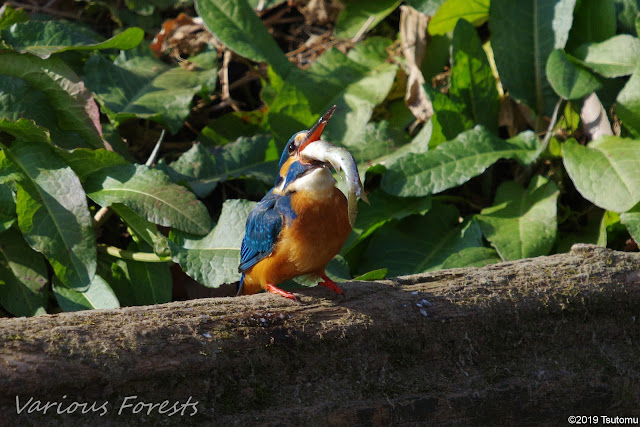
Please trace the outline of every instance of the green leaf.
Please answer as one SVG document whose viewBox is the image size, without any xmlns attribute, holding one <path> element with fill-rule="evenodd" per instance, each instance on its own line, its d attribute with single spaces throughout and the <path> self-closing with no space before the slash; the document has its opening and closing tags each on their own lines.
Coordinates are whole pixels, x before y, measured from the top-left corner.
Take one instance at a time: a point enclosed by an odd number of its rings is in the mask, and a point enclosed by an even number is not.
<svg viewBox="0 0 640 427">
<path fill-rule="evenodd" d="M 400 275 L 411 274 L 440 269 L 444 261 L 452 254 L 457 253 L 467 247 L 482 246 L 482 233 L 477 223 L 473 221 L 460 225 L 459 220 L 459 213 L 455 207 L 434 202 L 432 209 L 423 216 L 417 215 L 411 216 L 400 221 L 395 221 L 384 226 L 372 237 L 369 245 L 362 257 L 358 269 L 359 273 L 375 269 L 388 268 L 388 276 L 392 277 Z"/>
<path fill-rule="evenodd" d="M 45 60 L 52 54 L 72 50 L 84 50 L 119 49 L 125 50 L 134 48 L 143 40 L 144 32 L 141 28 L 128 28 L 111 38 L 104 41 L 100 35 L 89 29 L 71 22 L 55 21 L 32 21 L 15 24 L 8 28 L 0 31 L 0 38 L 11 45 L 14 50 L 23 53 L 31 53 Z"/>
<path fill-rule="evenodd" d="M 377 269 L 363 274 L 354 278 L 353 280 L 358 281 L 366 281 L 381 280 L 385 278 L 388 272 L 388 268 L 383 268 L 381 269 Z"/>
<path fill-rule="evenodd" d="M 494 264 L 502 261 L 500 257 L 494 249 L 483 247 L 468 247 L 461 250 L 460 252 L 451 254 L 441 265 L 441 269 L 446 269 L 468 267 L 481 267 L 487 265 Z"/>
<path fill-rule="evenodd" d="M 110 208 L 129 226 L 135 237 L 141 239 L 148 244 L 155 254 L 162 256 L 169 256 L 170 254 L 166 237 L 157 229 L 156 225 L 148 221 L 140 216 L 131 209 L 124 205 L 119 203 L 113 203 Z"/>
<path fill-rule="evenodd" d="M 410 6 L 424 14 L 429 16 L 433 16 L 446 0 L 406 0 L 406 3 Z"/>
<path fill-rule="evenodd" d="M 323 138 L 340 143 L 348 148 L 352 145 L 360 142 L 360 136 L 364 131 L 372 115 L 374 107 L 385 99 L 391 88 L 396 75 L 397 66 L 388 62 L 387 48 L 391 40 L 376 37 L 372 37 L 360 43 L 346 55 L 333 48 L 322 55 L 306 70 L 301 70 L 291 73 L 269 107 L 268 126 L 276 141 L 283 146 L 293 133 L 308 128 L 335 103 L 338 107 L 324 131 Z"/>
<path fill-rule="evenodd" d="M 189 183 L 195 194 L 202 198 L 208 195 L 216 186 L 220 182 L 235 178 L 255 178 L 267 183 L 272 183 L 277 173 L 279 158 L 269 155 L 272 148 L 271 137 L 267 135 L 259 135 L 251 138 L 240 137 L 234 142 L 217 148 L 207 149 L 200 144 L 196 144 L 168 166 L 161 163 L 160 168 L 166 171 L 174 182 L 184 181 Z"/>
<path fill-rule="evenodd" d="M 220 217 L 216 226 L 207 236 L 197 239 L 180 232 L 172 232 L 169 244 L 174 262 L 178 263 L 189 276 L 208 287 L 218 287 L 223 284 L 237 281 L 241 278 L 238 271 L 241 243 L 244 236 L 246 219 L 257 203 L 244 200 L 236 200 L 228 199 L 224 203 Z"/>
<path fill-rule="evenodd" d="M 3 12 L 0 16 L 0 29 L 4 29 L 9 27 L 14 24 L 28 21 L 29 17 L 27 13 L 22 9 L 15 9 L 5 3 Z"/>
<path fill-rule="evenodd" d="M 195 94 L 214 90 L 217 77 L 217 58 L 215 52 L 206 52 L 189 59 L 196 66 L 196 70 L 188 70 L 179 66 L 171 67 L 147 54 L 132 54 L 129 58 L 122 55 L 113 63 L 99 54 L 93 55 L 84 66 L 86 86 L 93 92 L 109 118 L 114 124 L 119 125 L 126 120 L 134 118 L 148 119 L 164 124 L 173 135 L 183 126 L 184 119 L 189 115 L 192 99 Z"/>
<path fill-rule="evenodd" d="M 489 26 L 491 33 L 491 42 L 498 71 L 503 85 L 512 97 L 526 104 L 538 114 L 550 115 L 556 103 L 557 99 L 545 76 L 545 67 L 550 53 L 555 49 L 560 49 L 565 47 L 572 23 L 575 0 L 492 0 L 490 10 Z"/>
<path fill-rule="evenodd" d="M 639 69 L 635 71 L 617 96 L 616 113 L 622 122 L 622 125 L 635 137 L 640 137 L 640 67 L 637 68 Z"/>
<path fill-rule="evenodd" d="M 465 106 L 464 114 L 475 123 L 483 125 L 492 132 L 497 133 L 498 127 L 498 112 L 499 102 L 496 81 L 475 28 L 468 22 L 463 19 L 456 24 L 453 37 L 451 60 L 452 64 L 451 70 L 450 95 L 453 101 Z"/>
<path fill-rule="evenodd" d="M 380 190 L 376 190 L 368 195 L 370 205 L 360 201 L 358 205 L 359 212 L 351 234 L 343 247 L 343 253 L 346 253 L 381 227 L 390 221 L 402 219 L 411 215 L 418 214 L 423 215 L 431 208 L 431 197 L 411 198 L 402 198 L 389 195 Z"/>
<path fill-rule="evenodd" d="M 367 26 L 363 34 L 374 28 L 379 23 L 387 16 L 397 8 L 402 0 L 379 0 L 375 1 L 349 1 L 338 17 L 335 27 L 335 36 L 341 38 L 350 39 L 363 30 L 363 26 Z"/>
<path fill-rule="evenodd" d="M 435 112 L 430 121 L 433 123 L 432 135 L 429 141 L 429 148 L 434 148 L 446 141 L 456 138 L 460 133 L 473 128 L 474 124 L 473 120 L 464 111 L 468 108 L 461 100 L 450 97 L 437 90 L 427 87 L 425 88 L 431 100 Z"/>
<path fill-rule="evenodd" d="M 95 274 L 96 264 L 96 243 L 84 191 L 78 178 L 68 166 L 55 154 L 45 132 L 24 118 L 15 123 L 1 118 L 0 130 L 9 133 L 16 138 L 9 147 L 0 144 L 8 159 L 12 169 L 22 177 L 16 183 L 17 188 L 16 201 L 18 224 L 28 244 L 35 250 L 44 254 L 51 264 L 56 275 L 68 286 L 80 290 L 86 289 Z"/>
<path fill-rule="evenodd" d="M 479 26 L 486 22 L 489 16 L 489 6 L 490 0 L 447 0 L 436 12 L 429 24 L 428 30 L 431 35 L 442 35 L 454 29 L 458 21 L 462 19 L 472 23 L 475 26 Z"/>
<path fill-rule="evenodd" d="M 79 292 L 64 285 L 54 275 L 53 284 L 53 289 L 56 299 L 62 310 L 69 312 L 96 309 L 106 309 L 119 308 L 120 304 L 113 291 L 104 279 L 98 275 L 95 275 L 88 289 L 84 292 Z"/>
<path fill-rule="evenodd" d="M 555 92 L 564 99 L 579 99 L 599 89 L 601 85 L 598 79 L 587 69 L 582 66 L 579 62 L 568 55 L 561 49 L 555 49 L 549 56 L 546 68 L 546 72 L 548 80 Z"/>
<path fill-rule="evenodd" d="M 189 191 L 181 186 L 171 183 L 168 176 L 161 171 L 152 169 L 142 165 L 126 164 L 104 168 L 88 176 L 85 182 L 85 188 L 89 197 L 101 206 L 108 206 L 114 203 L 122 203 L 147 220 L 163 226 L 176 228 L 193 234 L 202 235 L 207 234 L 211 228 L 211 220 L 205 206 Z"/>
<path fill-rule="evenodd" d="M 44 60 L 32 55 L 0 51 L 0 75 L 8 76 L 0 79 L 0 116 L 15 120 L 24 117 L 36 119 L 37 123 L 51 129 L 53 143 L 60 147 L 69 149 L 79 147 L 103 148 L 105 144 L 101 136 L 98 109 L 89 92 L 82 81 L 61 59 L 54 57 Z"/>
<path fill-rule="evenodd" d="M 632 74 L 640 62 L 640 40 L 636 37 L 631 36 L 627 34 L 620 34 L 599 43 L 590 43 L 580 46 L 576 51 L 576 57 L 584 62 L 587 67 L 606 77 L 613 78 Z"/>
<path fill-rule="evenodd" d="M 563 146 L 563 159 L 565 167 L 576 188 L 584 198 L 604 209 L 616 212 L 624 212 L 630 209 L 640 201 L 640 175 L 637 168 L 640 163 L 640 141 L 610 136 L 601 138 L 593 142 L 587 147 L 580 145 L 573 139 L 566 141 Z"/>
<path fill-rule="evenodd" d="M 567 44 L 567 50 L 571 52 L 581 44 L 595 42 L 601 42 L 615 35 L 616 31 L 616 8 L 614 2 L 598 0 L 580 0 L 577 4 L 574 14 L 574 19 Z"/>
<path fill-rule="evenodd" d="M 0 305 L 14 316 L 30 316 L 46 314 L 45 308 L 48 299 L 47 282 L 47 268 L 41 255 L 31 249 L 24 240 L 20 232 L 14 229 L 10 229 L 0 233 Z"/>
<path fill-rule="evenodd" d="M 640 35 L 637 30 L 637 17 L 640 12 L 640 5 L 637 0 L 613 0 L 617 13 L 617 24 L 620 32 L 624 33 Z"/>
<path fill-rule="evenodd" d="M 531 181 L 526 190 L 514 181 L 505 181 L 498 187 L 493 206 L 482 210 L 476 217 L 485 236 L 493 244 L 503 260 L 511 260 L 534 257 L 548 254 L 553 246 L 557 233 L 557 200 L 559 192 L 555 183 L 537 175 Z"/>
<path fill-rule="evenodd" d="M 203 20 L 209 31 L 215 35 L 231 50 L 239 55 L 257 62 L 268 62 L 278 74 L 284 77 L 294 68 L 260 20 L 245 0 L 225 0 L 211 1 L 195 0 L 196 12 Z"/>
<path fill-rule="evenodd" d="M 539 154 L 541 148 L 537 138 L 532 132 L 526 131 L 506 141 L 494 136 L 481 126 L 477 126 L 473 129 L 462 133 L 452 140 L 441 144 L 433 150 L 423 153 L 410 153 L 390 165 L 382 180 L 382 188 L 390 194 L 404 197 L 411 196 L 417 197 L 440 192 L 459 185 L 480 174 L 499 159 L 504 158 L 515 159 L 525 164 L 531 163 Z"/>
<path fill-rule="evenodd" d="M 132 293 L 136 305 L 146 305 L 164 303 L 170 302 L 172 298 L 172 290 L 173 282 L 169 265 L 168 263 L 158 263 L 140 262 L 126 259 L 127 271 L 132 287 Z M 150 248 L 143 241 L 139 246 L 133 242 L 129 245 L 128 250 L 149 252 Z"/>
<path fill-rule="evenodd" d="M 113 166 L 129 164 L 122 156 L 112 151 L 101 149 L 94 150 L 79 148 L 71 151 L 61 150 L 56 150 L 56 152 L 73 170 L 82 182 L 91 174 L 105 168 Z"/>
<path fill-rule="evenodd" d="M 620 214 L 620 218 L 622 222 L 627 228 L 631 236 L 636 243 L 640 245 L 640 209 L 637 208 L 630 211 Z"/>
<path fill-rule="evenodd" d="M 16 208 L 13 191 L 6 185 L 0 183 L 0 232 L 7 231 L 17 219 Z M 3 174 L 3 168 L 0 163 L 0 174 Z"/>
</svg>

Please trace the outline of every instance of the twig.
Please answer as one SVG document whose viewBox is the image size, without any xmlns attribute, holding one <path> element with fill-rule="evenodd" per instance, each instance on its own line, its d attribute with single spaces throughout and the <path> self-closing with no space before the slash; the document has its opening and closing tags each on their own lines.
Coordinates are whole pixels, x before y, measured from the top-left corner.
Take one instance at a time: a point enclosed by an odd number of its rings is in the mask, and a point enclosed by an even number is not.
<svg viewBox="0 0 640 427">
<path fill-rule="evenodd" d="M 224 53 L 221 79 L 223 103 L 225 100 L 231 108 L 235 111 L 240 111 L 231 97 L 229 81 L 228 68 L 231 58 L 232 54 L 230 50 L 226 50 Z"/>
<path fill-rule="evenodd" d="M 363 36 L 368 30 L 370 26 L 373 22 L 375 19 L 375 15 L 368 16 L 369 17 L 358 31 L 351 40 L 352 43 L 357 43 Z"/>
</svg>

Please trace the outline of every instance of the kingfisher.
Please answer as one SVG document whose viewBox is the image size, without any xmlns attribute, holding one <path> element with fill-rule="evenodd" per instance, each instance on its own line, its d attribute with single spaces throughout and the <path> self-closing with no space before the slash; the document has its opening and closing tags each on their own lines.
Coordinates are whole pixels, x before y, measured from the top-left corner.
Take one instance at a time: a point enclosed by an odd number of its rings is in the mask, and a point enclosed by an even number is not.
<svg viewBox="0 0 640 427">
<path fill-rule="evenodd" d="M 355 220 L 357 196 L 366 201 L 354 159 L 346 150 L 321 139 L 322 132 L 337 106 L 333 105 L 316 123 L 311 129 L 298 132 L 292 136 L 283 150 L 279 164 L 279 173 L 274 186 L 255 207 L 247 218 L 241 249 L 241 258 L 238 271 L 242 274 L 237 295 L 251 295 L 263 290 L 295 300 L 295 294 L 280 289 L 277 285 L 294 277 L 311 274 L 323 278 L 319 284 L 339 294 L 343 294 L 342 289 L 326 275 L 325 269 L 330 260 L 338 253 L 351 231 Z M 335 186 L 336 182 L 329 166 L 333 166 L 338 171 L 343 168 L 348 186 L 348 198 Z"/>
</svg>

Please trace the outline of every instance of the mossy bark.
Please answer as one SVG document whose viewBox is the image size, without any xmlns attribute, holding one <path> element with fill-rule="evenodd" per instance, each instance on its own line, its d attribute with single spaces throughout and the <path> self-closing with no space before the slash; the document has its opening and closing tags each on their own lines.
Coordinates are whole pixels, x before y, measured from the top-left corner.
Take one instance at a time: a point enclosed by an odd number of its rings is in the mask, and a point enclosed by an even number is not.
<svg viewBox="0 0 640 427">
<path fill-rule="evenodd" d="M 503 263 L 482 268 L 448 270 L 376 282 L 345 283 L 346 298 L 338 297 L 321 287 L 302 291 L 299 303 L 265 294 L 236 298 L 205 299 L 151 306 L 0 320 L 0 425 L 12 425 L 18 422 L 128 424 L 148 421 L 179 424 L 214 421 L 222 424 L 324 424 L 343 425 L 429 422 L 433 423 L 564 422 L 571 415 L 640 416 L 640 254 L 615 252 L 593 246 L 577 245 L 567 254 Z M 128 403 L 163 403 L 181 409 L 177 404 L 193 403 L 170 417 L 157 406 L 126 407 L 118 414 L 124 401 Z M 42 404 L 60 402 L 43 414 L 42 407 L 28 414 L 37 398 Z M 23 406 L 33 396 L 32 404 L 17 415 L 16 395 Z M 74 413 L 58 415 L 62 408 Z"/>
</svg>

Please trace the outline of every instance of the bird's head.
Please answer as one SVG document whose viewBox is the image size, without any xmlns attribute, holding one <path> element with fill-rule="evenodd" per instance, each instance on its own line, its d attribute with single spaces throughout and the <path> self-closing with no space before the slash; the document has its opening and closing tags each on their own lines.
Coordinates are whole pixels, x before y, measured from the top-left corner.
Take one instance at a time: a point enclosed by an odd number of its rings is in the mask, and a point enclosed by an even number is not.
<svg viewBox="0 0 640 427">
<path fill-rule="evenodd" d="M 308 175 L 315 171 L 320 171 L 325 170 L 326 173 L 322 174 L 326 177 L 331 175 L 327 168 L 329 164 L 320 156 L 308 156 L 304 155 L 304 150 L 316 141 L 321 141 L 322 133 L 328 121 L 334 113 L 336 106 L 334 105 L 321 117 L 311 129 L 298 132 L 291 137 L 282 153 L 279 166 L 279 174 L 274 185 L 282 192 L 286 192 L 287 188 L 298 179 Z"/>
</svg>

